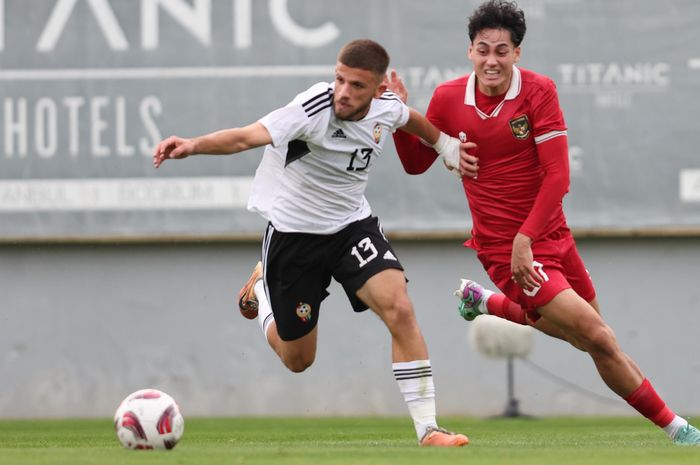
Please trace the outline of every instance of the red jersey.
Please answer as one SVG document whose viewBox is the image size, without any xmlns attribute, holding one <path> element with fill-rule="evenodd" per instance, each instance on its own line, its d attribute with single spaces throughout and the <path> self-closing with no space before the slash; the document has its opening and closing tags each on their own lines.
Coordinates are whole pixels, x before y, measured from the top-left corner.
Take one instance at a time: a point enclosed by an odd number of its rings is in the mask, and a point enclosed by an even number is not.
<svg viewBox="0 0 700 465">
<path fill-rule="evenodd" d="M 479 168 L 478 179 L 462 178 L 473 221 L 472 240 L 466 244 L 478 250 L 511 248 L 515 236 L 519 231 L 535 240 L 569 233 L 562 207 L 562 199 L 569 186 L 568 151 L 566 144 L 566 127 L 553 81 L 547 77 L 514 66 L 510 88 L 505 95 L 494 98 L 483 95 L 478 91 L 474 74 L 443 83 L 436 88 L 426 114 L 430 121 L 448 135 L 476 143 Z M 414 136 L 398 130 L 394 137 L 398 153 L 407 172 L 415 174 L 425 171 L 438 155 Z"/>
</svg>

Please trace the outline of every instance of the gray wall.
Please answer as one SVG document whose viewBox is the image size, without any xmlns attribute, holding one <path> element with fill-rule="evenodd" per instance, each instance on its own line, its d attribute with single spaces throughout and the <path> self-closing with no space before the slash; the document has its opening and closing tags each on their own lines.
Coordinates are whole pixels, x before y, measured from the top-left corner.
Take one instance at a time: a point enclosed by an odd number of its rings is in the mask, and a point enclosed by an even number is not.
<svg viewBox="0 0 700 465">
<path fill-rule="evenodd" d="M 344 42 L 364 35 L 385 43 L 411 91 L 411 104 L 424 110 L 437 83 L 469 71 L 465 22 L 468 12 L 481 1 L 359 0 L 351 11 L 331 1 L 173 0 L 77 1 L 0 0 L 0 365 L 0 417 L 101 416 L 111 414 L 121 398 L 134 389 L 156 385 L 178 398 L 186 414 L 402 414 L 405 409 L 390 371 L 389 336 L 374 315 L 353 315 L 337 285 L 324 307 L 317 364 L 301 376 L 286 372 L 266 345 L 256 325 L 236 315 L 236 294 L 258 256 L 257 244 L 238 242 L 159 244 L 164 238 L 256 238 L 263 221 L 244 209 L 250 178 L 259 160 L 260 150 L 232 158 L 198 158 L 152 170 L 150 151 L 160 137 L 173 133 L 187 136 L 247 123 L 283 104 L 314 81 L 331 79 L 336 52 Z M 652 1 L 624 0 L 522 0 L 529 26 L 521 64 L 553 77 L 568 121 L 572 180 L 567 206 L 572 226 L 595 233 L 697 231 L 700 224 L 700 174 L 696 137 L 700 58 L 698 54 L 700 3 L 695 0 Z M 604 312 L 627 350 L 640 364 L 672 406 L 681 412 L 700 413 L 700 369 L 694 353 L 698 291 L 695 267 L 700 258 L 700 239 L 586 239 L 580 246 L 596 282 Z M 485 415 L 500 413 L 505 401 L 505 363 L 476 354 L 467 343 L 467 326 L 457 318 L 452 290 L 460 276 L 486 278 L 472 254 L 455 241 L 395 243 L 411 279 L 410 290 L 432 354 L 442 413 Z M 418 236 L 452 235 L 469 229 L 461 186 L 440 168 L 408 179 L 389 149 L 366 193 L 389 232 Z M 613 402 L 585 355 L 538 336 L 528 364 L 516 364 L 517 394 L 528 414 L 630 413 L 622 402 Z M 586 389 L 579 392 L 540 371 L 540 367 Z M 39 242 L 76 241 L 105 245 L 35 245 Z M 149 245 L 128 243 L 147 237 Z"/>
<path fill-rule="evenodd" d="M 0 314 L 0 417 L 109 416 L 126 393 L 149 385 L 173 394 L 187 415 L 269 415 L 404 414 L 404 407 L 391 373 L 389 338 L 380 321 L 371 314 L 353 315 L 339 286 L 333 284 L 320 318 L 319 351 L 316 362 L 305 374 L 288 373 L 267 346 L 256 323 L 240 318 L 236 309 L 237 292 L 259 254 L 257 243 L 203 243 L 199 244 L 105 245 L 20 245 L 0 247 L 0 284 L 2 291 Z M 603 311 L 625 350 L 637 361 L 673 409 L 684 414 L 700 414 L 700 364 L 696 355 L 700 323 L 696 315 L 700 292 L 697 282 L 697 264 L 700 260 L 700 238 L 670 239 L 591 239 L 579 241 L 579 248 L 595 281 Z M 486 279 L 472 252 L 453 242 L 394 242 L 410 279 L 409 290 L 431 351 L 438 392 L 438 407 L 441 414 L 493 415 L 501 412 L 506 400 L 505 361 L 487 358 L 471 349 L 466 339 L 469 326 L 458 318 L 451 293 L 459 276 Z M 539 415 L 570 414 L 632 414 L 632 410 L 606 390 L 586 355 L 538 334 L 528 361 L 588 391 L 582 393 L 520 361 L 516 363 L 516 393 L 524 412 Z"/>
</svg>

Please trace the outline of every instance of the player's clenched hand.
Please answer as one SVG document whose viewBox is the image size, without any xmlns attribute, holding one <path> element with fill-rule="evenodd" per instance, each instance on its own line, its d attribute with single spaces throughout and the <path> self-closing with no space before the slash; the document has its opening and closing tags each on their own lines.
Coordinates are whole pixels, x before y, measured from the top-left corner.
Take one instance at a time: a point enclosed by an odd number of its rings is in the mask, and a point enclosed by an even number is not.
<svg viewBox="0 0 700 465">
<path fill-rule="evenodd" d="M 476 179 L 479 171 L 478 158 L 476 155 L 476 143 L 471 142 L 460 143 L 460 163 L 459 163 L 461 175 L 471 178 Z"/>
<path fill-rule="evenodd" d="M 387 88 L 394 93 L 406 104 L 408 97 L 408 92 L 402 80 L 396 71 L 397 70 L 392 69 L 388 76 L 387 83 Z"/>
<path fill-rule="evenodd" d="M 511 270 L 514 281 L 524 290 L 531 291 L 535 288 L 540 286 L 543 279 L 533 266 L 533 255 L 531 247 L 531 239 L 522 233 L 518 233 L 513 241 L 513 245 L 511 261 Z"/>
<path fill-rule="evenodd" d="M 186 139 L 174 136 L 171 136 L 160 142 L 155 148 L 153 156 L 153 163 L 155 168 L 157 168 L 167 159 L 181 159 L 193 154 L 194 152 L 194 142 L 190 139 Z"/>
</svg>

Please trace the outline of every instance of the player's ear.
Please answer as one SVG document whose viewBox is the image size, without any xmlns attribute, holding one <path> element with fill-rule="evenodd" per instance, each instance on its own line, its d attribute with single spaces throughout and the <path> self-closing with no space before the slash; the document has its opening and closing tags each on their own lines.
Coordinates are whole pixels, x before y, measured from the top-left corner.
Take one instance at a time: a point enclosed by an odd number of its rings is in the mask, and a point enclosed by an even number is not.
<svg viewBox="0 0 700 465">
<path fill-rule="evenodd" d="M 388 88 L 388 75 L 384 74 L 380 83 L 377 87 L 375 91 L 374 98 L 379 98 Z"/>
<path fill-rule="evenodd" d="M 515 64 L 516 63 L 519 61 L 521 53 L 521 47 L 519 46 L 514 49 Z"/>
</svg>

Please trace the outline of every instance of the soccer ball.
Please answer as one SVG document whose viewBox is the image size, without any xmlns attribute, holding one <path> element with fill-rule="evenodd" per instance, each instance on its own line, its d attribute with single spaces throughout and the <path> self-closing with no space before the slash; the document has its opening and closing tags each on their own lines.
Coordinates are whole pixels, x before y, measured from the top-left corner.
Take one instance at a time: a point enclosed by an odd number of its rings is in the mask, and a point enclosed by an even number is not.
<svg viewBox="0 0 700 465">
<path fill-rule="evenodd" d="M 144 389 L 135 392 L 126 397 L 119 406 L 114 417 L 114 424 L 117 436 L 123 446 L 130 449 L 173 449 L 184 433 L 184 420 L 175 401 L 170 395 L 155 389 Z"/>
</svg>

